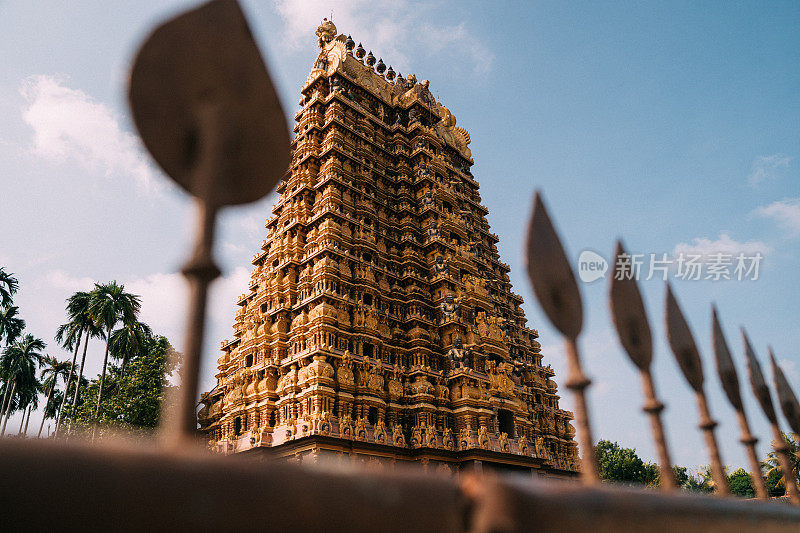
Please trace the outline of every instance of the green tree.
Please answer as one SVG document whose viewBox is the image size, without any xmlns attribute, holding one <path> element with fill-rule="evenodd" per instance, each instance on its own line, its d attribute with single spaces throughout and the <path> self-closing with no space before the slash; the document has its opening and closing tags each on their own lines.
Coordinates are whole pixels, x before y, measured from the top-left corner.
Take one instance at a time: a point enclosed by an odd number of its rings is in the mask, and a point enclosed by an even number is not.
<svg viewBox="0 0 800 533">
<path fill-rule="evenodd" d="M 37 409 L 39 404 L 38 400 L 39 394 L 43 392 L 42 383 L 34 377 L 34 385 L 23 390 L 20 401 L 21 401 L 21 407 L 23 411 L 23 415 L 20 421 L 20 426 L 18 434 L 23 436 L 27 434 L 28 426 L 32 410 Z"/>
<path fill-rule="evenodd" d="M 92 380 L 81 390 L 81 398 L 76 409 L 68 408 L 69 413 L 64 415 L 71 417 L 76 427 L 89 430 L 97 420 L 100 424 L 99 431 L 101 435 L 106 431 L 118 429 L 133 431 L 157 427 L 161 406 L 170 386 L 168 380 L 175 367 L 172 355 L 175 351 L 164 336 L 152 336 L 147 338 L 138 352 L 130 357 L 126 373 L 122 375 L 120 367 L 110 365 L 106 380 L 106 384 L 115 390 L 115 394 L 108 396 L 101 406 L 99 416 L 95 416 L 91 404 L 93 399 L 99 390 L 99 380 Z"/>
<path fill-rule="evenodd" d="M 83 375 L 89 338 L 102 338 L 102 330 L 96 326 L 90 312 L 91 293 L 82 291 L 78 291 L 68 298 L 66 307 L 68 322 L 59 326 L 56 336 L 56 340 L 63 347 L 74 352 L 69 373 L 69 379 L 65 388 L 68 392 L 74 375 L 74 370 L 82 335 L 84 344 L 82 357 L 79 369 L 74 395 L 66 394 L 62 396 L 54 433 L 56 436 L 60 430 L 64 406 L 70 396 L 75 402 L 78 398 L 78 393 L 83 382 Z"/>
<path fill-rule="evenodd" d="M 618 443 L 601 439 L 595 447 L 600 476 L 604 480 L 631 485 L 635 484 L 654 485 L 658 482 L 658 470 L 657 465 L 643 461 L 636 453 L 634 449 L 621 447 Z"/>
<path fill-rule="evenodd" d="M 120 328 L 112 332 L 109 346 L 110 354 L 114 359 L 121 360 L 120 377 L 124 376 L 127 363 L 129 359 L 139 353 L 147 340 L 152 336 L 152 332 L 147 324 L 135 320 L 134 322 L 125 324 Z"/>
<path fill-rule="evenodd" d="M 18 317 L 18 308 L 14 306 L 7 306 L 0 309 L 0 344 L 11 345 L 25 329 L 25 321 Z M 11 383 L 0 373 L 0 380 L 2 380 L 2 402 L 0 402 L 0 425 L 2 425 L 4 413 L 11 389 Z"/>
<path fill-rule="evenodd" d="M 42 340 L 34 337 L 30 333 L 26 335 L 6 348 L 0 356 L 0 373 L 3 377 L 7 387 L 10 387 L 7 404 L 3 416 L 3 422 L 0 437 L 4 435 L 9 417 L 12 411 L 27 407 L 34 399 L 38 393 L 37 389 L 38 383 L 35 372 L 43 357 L 41 351 L 47 346 Z"/>
<path fill-rule="evenodd" d="M 13 296 L 17 291 L 19 287 L 18 281 L 13 274 L 7 272 L 4 268 L 0 266 L 0 344 L 7 347 L 15 342 L 25 329 L 25 321 L 19 317 L 19 308 L 13 305 Z M 17 403 L 23 397 L 17 392 L 19 398 L 14 397 L 15 388 L 7 376 L 0 373 L 0 380 L 3 384 L 0 388 L 2 400 L 0 404 L 0 426 L 2 426 L 1 434 L 5 433 L 6 413 L 8 408 Z"/>
<path fill-rule="evenodd" d="M 768 453 L 766 458 L 761 465 L 767 480 L 768 489 L 771 495 L 781 496 L 785 494 L 785 474 L 781 468 L 779 459 L 777 453 L 773 450 Z M 792 434 L 790 435 L 781 432 L 781 436 L 788 447 L 789 461 L 792 474 L 796 482 L 800 483 L 800 459 L 798 456 L 798 448 L 797 435 Z"/>
<path fill-rule="evenodd" d="M 673 471 L 677 486 L 680 487 L 685 487 L 689 480 L 689 476 L 687 472 L 687 467 L 676 466 L 673 467 Z"/>
<path fill-rule="evenodd" d="M 50 356 L 45 356 L 43 361 L 44 367 L 39 374 L 42 381 L 43 390 L 47 391 L 44 412 L 38 433 L 37 438 L 41 436 L 45 421 L 51 411 L 50 406 L 54 391 L 56 390 L 59 377 L 66 382 L 72 369 L 71 365 L 66 361 L 60 361 Z"/>
<path fill-rule="evenodd" d="M 140 308 L 140 301 L 139 296 L 124 292 L 124 286 L 114 281 L 104 284 L 96 284 L 91 294 L 89 306 L 90 313 L 97 327 L 103 328 L 105 332 L 106 344 L 101 376 L 97 393 L 97 401 L 94 415 L 99 416 L 100 407 L 102 402 L 104 385 L 107 369 L 112 330 L 118 323 L 131 324 L 135 322 Z"/>
<path fill-rule="evenodd" d="M 19 317 L 19 308 L 11 305 L 0 308 L 0 344 L 4 343 L 7 345 L 13 343 L 25 329 L 26 324 L 24 320 Z"/>
<path fill-rule="evenodd" d="M 732 494 L 743 497 L 750 498 L 755 497 L 755 489 L 750 474 L 742 468 L 738 468 L 728 476 L 728 481 L 730 488 Z"/>
<path fill-rule="evenodd" d="M 696 474 L 690 475 L 686 487 L 689 491 L 708 493 L 712 492 L 716 489 L 716 485 L 710 465 L 702 465 Z"/>
<path fill-rule="evenodd" d="M 768 493 L 770 497 L 777 497 L 784 496 L 786 491 L 782 474 L 780 470 L 781 469 L 769 471 L 765 476 L 765 481 Z"/>
<path fill-rule="evenodd" d="M 11 306 L 13 300 L 13 296 L 19 289 L 18 281 L 14 276 L 14 274 L 6 272 L 5 267 L 0 267 L 0 307 L 7 307 Z"/>
</svg>

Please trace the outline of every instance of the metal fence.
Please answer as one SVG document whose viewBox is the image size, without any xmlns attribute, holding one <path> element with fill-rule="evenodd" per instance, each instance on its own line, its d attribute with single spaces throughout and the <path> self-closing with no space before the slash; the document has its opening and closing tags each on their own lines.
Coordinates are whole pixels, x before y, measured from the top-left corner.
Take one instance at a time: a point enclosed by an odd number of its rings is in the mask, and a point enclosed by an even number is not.
<svg viewBox="0 0 800 533">
<path fill-rule="evenodd" d="M 700 429 L 705 437 L 718 497 L 678 492 L 660 414 L 663 409 L 650 370 L 653 341 L 641 296 L 633 275 L 615 275 L 610 288 L 611 313 L 622 344 L 643 378 L 644 410 L 649 416 L 659 459 L 661 492 L 601 485 L 594 454 L 587 390 L 591 382 L 582 369 L 577 343 L 583 317 L 581 296 L 567 257 L 540 196 L 536 196 L 527 242 L 528 272 L 535 294 L 549 319 L 564 337 L 569 370 L 566 385 L 575 395 L 575 414 L 582 461 L 581 483 L 474 472 L 445 477 L 417 469 L 375 472 L 351 465 L 324 468 L 210 455 L 196 439 L 195 405 L 208 283 L 220 274 L 212 255 L 215 216 L 220 207 L 259 199 L 275 186 L 289 162 L 287 125 L 266 69 L 236 0 L 214 0 L 157 28 L 143 46 L 132 68 L 130 98 L 134 119 L 146 146 L 166 172 L 196 198 L 199 212 L 198 239 L 184 273 L 192 289 L 180 390 L 166 405 L 157 439 L 137 443 L 108 441 L 97 445 L 52 441 L 0 441 L 0 530 L 206 530 L 515 532 L 519 531 L 672 532 L 800 532 L 800 501 L 770 391 L 746 334 L 742 331 L 751 387 L 771 427 L 791 504 L 730 498 L 704 388 L 703 366 L 689 326 L 670 287 L 666 286 L 666 320 L 669 344 L 697 400 Z M 731 355 L 714 309 L 713 332 L 716 363 L 725 393 L 736 411 L 758 499 L 768 500 Z M 770 352 L 775 392 L 788 426 L 800 435 L 800 404 Z M 627 255 L 619 242 L 614 257 L 622 263 Z"/>
</svg>

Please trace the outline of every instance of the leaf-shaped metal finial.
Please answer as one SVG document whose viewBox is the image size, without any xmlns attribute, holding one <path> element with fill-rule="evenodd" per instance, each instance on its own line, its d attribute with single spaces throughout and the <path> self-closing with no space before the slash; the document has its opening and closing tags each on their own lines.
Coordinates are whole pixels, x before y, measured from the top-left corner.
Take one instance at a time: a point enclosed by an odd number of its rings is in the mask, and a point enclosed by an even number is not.
<svg viewBox="0 0 800 533">
<path fill-rule="evenodd" d="M 769 389 L 764 378 L 761 366 L 751 344 L 744 328 L 741 328 L 741 332 L 743 341 L 750 383 L 754 394 L 766 417 L 771 424 L 777 424 L 777 419 L 773 403 Z"/>
<path fill-rule="evenodd" d="M 699 414 L 699 427 L 703 432 L 711 461 L 711 467 L 718 494 L 723 495 L 730 493 L 714 432 L 717 423 L 711 416 L 703 387 L 704 378 L 700 356 L 693 336 L 668 282 L 666 288 L 666 320 L 668 340 L 673 353 L 689 384 L 695 391 Z"/>
<path fill-rule="evenodd" d="M 129 95 L 134 122 L 148 150 L 167 174 L 185 190 L 213 207 L 257 201 L 273 188 L 287 169 L 289 161 L 289 135 L 286 120 L 276 92 L 243 13 L 236 0 L 214 0 L 176 17 L 155 29 L 139 50 L 131 71 Z"/>
<path fill-rule="evenodd" d="M 246 203 L 260 199 L 274 187 L 286 171 L 289 161 L 289 138 L 285 117 L 265 65 L 242 12 L 236 0 L 213 0 L 166 22 L 154 30 L 139 50 L 131 70 L 129 97 L 134 121 L 147 148 L 158 163 L 177 184 L 196 198 L 199 216 L 197 236 L 193 254 L 182 270 L 190 285 L 190 303 L 184 355 L 180 368 L 180 387 L 173 390 L 170 400 L 164 403 L 160 424 L 162 439 L 167 446 L 177 450 L 186 449 L 186 443 L 195 437 L 197 422 L 195 411 L 200 360 L 203 342 L 208 285 L 221 274 L 213 259 L 214 230 L 217 211 L 222 206 Z"/>
<path fill-rule="evenodd" d="M 756 495 L 759 499 L 769 499 L 757 453 L 756 446 L 758 439 L 752 435 L 749 423 L 743 405 L 738 376 L 731 354 L 718 317 L 716 306 L 712 306 L 712 334 L 717 370 L 725 393 L 736 411 L 741 431 L 740 441 L 745 447 L 750 463 L 752 480 Z"/>
<path fill-rule="evenodd" d="M 716 306 L 712 306 L 713 340 L 714 351 L 718 373 L 724 390 L 728 398 L 735 410 L 740 411 L 743 409 L 739 383 L 738 375 L 731 356 L 730 351 L 720 325 L 717 312 Z"/>
<path fill-rule="evenodd" d="M 565 384 L 574 394 L 575 402 L 574 412 L 582 456 L 582 481 L 587 484 L 594 484 L 599 482 L 590 422 L 586 389 L 592 381 L 583 373 L 577 342 L 577 338 L 582 328 L 582 306 L 580 293 L 571 267 L 539 193 L 537 191 L 534 202 L 534 208 L 527 235 L 527 266 L 529 277 L 538 300 L 550 320 L 566 339 L 566 347 L 568 367 L 568 378 Z"/>
<path fill-rule="evenodd" d="M 621 343 L 629 357 L 640 370 L 648 370 L 651 364 L 653 347 L 650 327 L 643 301 L 636 280 L 623 277 L 611 276 L 610 289 L 610 304 L 612 316 Z M 614 255 L 614 265 L 619 256 L 626 253 L 621 242 L 618 240 Z"/>
<path fill-rule="evenodd" d="M 527 271 L 536 296 L 545 313 L 556 328 L 567 338 L 576 339 L 582 328 L 582 305 L 580 293 L 570 264 L 542 200 L 540 193 L 537 191 L 534 202 L 534 208 L 527 235 Z"/>
<path fill-rule="evenodd" d="M 769 347 L 769 353 L 772 365 L 774 382 L 782 412 L 793 432 L 800 435 L 800 404 L 782 370 L 777 363 L 771 347 Z"/>
<path fill-rule="evenodd" d="M 650 369 L 652 358 L 652 336 L 644 304 L 637 283 L 634 279 L 620 279 L 612 275 L 610 283 L 610 304 L 613 320 L 623 347 L 634 364 L 638 367 L 643 383 L 645 402 L 643 410 L 649 415 L 654 438 L 659 457 L 659 465 L 662 489 L 669 491 L 676 489 L 676 484 L 662 422 L 660 415 L 664 407 L 657 397 Z M 614 256 L 614 265 L 622 254 L 626 254 L 621 241 L 617 241 Z"/>
<path fill-rule="evenodd" d="M 704 378 L 701 360 L 693 336 L 668 282 L 666 288 L 666 320 L 668 341 L 675 357 L 684 375 L 692 388 L 697 392 L 702 391 Z"/>
<path fill-rule="evenodd" d="M 769 389 L 764 379 L 760 364 L 744 329 L 741 328 L 751 386 L 755 395 L 759 402 L 766 417 L 769 421 L 773 435 L 772 445 L 777 455 L 780 467 L 784 475 L 786 490 L 792 502 L 796 504 L 800 502 L 800 497 L 793 476 L 785 474 L 792 471 L 788 454 L 789 449 L 784 442 L 777 418 Z"/>
<path fill-rule="evenodd" d="M 786 491 L 792 503 L 800 505 L 800 492 L 795 481 L 789 447 L 784 441 L 783 434 L 779 426 L 769 390 L 764 380 L 760 366 L 743 327 L 742 334 L 748 359 L 751 381 L 756 396 L 770 422 L 773 435 L 772 446 L 776 453 L 786 487 Z M 769 351 L 773 369 L 773 375 L 778 396 L 786 418 L 790 420 L 790 426 L 794 428 L 793 423 L 797 419 L 797 415 L 800 411 L 797 401 L 775 360 L 774 356 L 770 347 Z"/>
</svg>

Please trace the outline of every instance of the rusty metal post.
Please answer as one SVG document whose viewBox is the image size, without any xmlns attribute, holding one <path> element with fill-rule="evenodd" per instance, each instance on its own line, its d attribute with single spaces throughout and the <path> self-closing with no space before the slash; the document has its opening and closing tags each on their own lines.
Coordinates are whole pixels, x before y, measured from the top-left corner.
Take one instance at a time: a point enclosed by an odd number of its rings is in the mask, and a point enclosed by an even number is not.
<svg viewBox="0 0 800 533">
<path fill-rule="evenodd" d="M 661 417 L 665 405 L 657 399 L 654 383 L 650 369 L 652 360 L 652 335 L 642 297 L 635 279 L 623 273 L 619 274 L 611 276 L 609 300 L 613 321 L 617 330 L 621 343 L 632 362 L 636 365 L 642 379 L 645 401 L 643 411 L 648 414 L 655 443 L 659 458 L 660 486 L 665 491 L 676 490 L 676 483 Z M 614 255 L 614 265 L 619 258 L 628 256 L 621 242 L 618 240 Z"/>
<path fill-rule="evenodd" d="M 777 363 L 771 346 L 768 347 L 773 373 L 773 379 L 776 390 L 783 414 L 793 432 L 800 435 L 800 404 L 793 390 L 781 368 Z"/>
<path fill-rule="evenodd" d="M 538 191 L 534 200 L 534 207 L 527 234 L 527 271 L 536 296 L 548 318 L 565 338 L 568 367 L 568 378 L 565 385 L 573 392 L 575 403 L 575 417 L 582 456 L 582 481 L 587 484 L 599 483 L 586 391 L 592 381 L 583 373 L 577 341 L 582 327 L 582 305 L 580 293 L 571 267 Z"/>
<path fill-rule="evenodd" d="M 746 447 L 751 469 L 751 474 L 756 496 L 761 499 L 769 499 L 757 454 L 756 448 L 757 438 L 752 435 L 743 404 L 741 396 L 738 375 L 719 321 L 716 307 L 712 305 L 712 334 L 714 350 L 718 373 L 725 393 L 736 412 L 741 431 L 740 441 Z"/>
<path fill-rule="evenodd" d="M 197 424 L 195 413 L 200 362 L 202 352 L 208 285 L 221 274 L 212 257 L 215 219 L 219 208 L 257 201 L 275 187 L 289 163 L 289 138 L 284 115 L 274 87 L 240 6 L 235 0 L 212 0 L 157 27 L 140 48 L 131 71 L 129 98 L 135 124 L 149 152 L 172 179 L 195 198 L 199 217 L 197 237 L 192 257 L 182 271 L 189 284 L 190 294 L 185 352 L 180 371 L 181 383 L 179 389 L 162 408 L 161 431 L 167 447 L 180 449 L 195 436 Z"/>
<path fill-rule="evenodd" d="M 693 336 L 668 282 L 666 288 L 666 320 L 668 341 L 675 357 L 687 381 L 695 392 L 699 415 L 699 428 L 703 433 L 710 457 L 712 474 L 717 494 L 726 496 L 730 492 L 714 431 L 718 423 L 711 417 L 703 386 L 704 378 L 701 359 Z"/>
<path fill-rule="evenodd" d="M 776 390 L 783 414 L 796 437 L 800 437 L 800 404 L 781 368 L 777 363 L 771 346 L 768 347 L 773 373 L 773 379 Z M 781 437 L 780 441 L 783 446 L 787 448 L 787 457 L 788 455 L 788 447 Z M 795 454 L 800 462 L 800 447 Z M 797 502 L 800 503 L 800 495 Z"/>
<path fill-rule="evenodd" d="M 211 282 L 221 274 L 214 260 L 212 249 L 213 245 L 216 208 L 197 200 L 198 224 L 197 244 L 190 259 L 182 270 L 190 288 L 188 315 L 184 348 L 184 354 L 179 371 L 181 385 L 165 405 L 161 427 L 162 435 L 168 446 L 181 447 L 187 438 L 192 438 L 196 431 L 196 398 L 198 394 L 198 381 L 204 336 L 208 288 Z"/>
<path fill-rule="evenodd" d="M 645 399 L 645 403 L 642 408 L 649 416 L 654 440 L 659 458 L 659 467 L 661 483 L 661 488 L 666 491 L 671 491 L 677 488 L 674 472 L 672 466 L 671 458 L 665 436 L 663 424 L 661 418 L 661 413 L 665 407 L 663 403 L 659 401 L 656 395 L 651 372 L 641 372 Z"/>
<path fill-rule="evenodd" d="M 794 480 L 788 454 L 789 450 L 783 440 L 769 389 L 764 379 L 760 364 L 743 327 L 741 330 L 747 363 L 750 381 L 753 392 L 770 424 L 773 435 L 772 447 L 775 451 L 786 482 L 786 492 L 793 504 L 800 504 L 800 495 L 796 484 Z"/>
<path fill-rule="evenodd" d="M 594 448 L 588 405 L 585 390 L 591 383 L 590 379 L 585 375 L 582 368 L 576 338 L 566 338 L 565 343 L 568 365 L 568 375 L 565 386 L 572 391 L 575 404 L 575 418 L 579 431 L 579 440 L 583 455 L 582 462 L 583 466 L 581 472 L 583 481 L 589 484 L 598 483 L 599 477 Z"/>
</svg>

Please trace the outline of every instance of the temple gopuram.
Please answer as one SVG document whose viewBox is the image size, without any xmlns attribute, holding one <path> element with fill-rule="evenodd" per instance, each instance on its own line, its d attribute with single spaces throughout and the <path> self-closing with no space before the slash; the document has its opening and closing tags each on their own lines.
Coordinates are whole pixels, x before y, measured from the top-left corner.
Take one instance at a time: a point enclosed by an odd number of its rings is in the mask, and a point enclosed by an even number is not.
<svg viewBox="0 0 800 533">
<path fill-rule="evenodd" d="M 438 470 L 458 471 L 467 467 L 530 471 L 535 475 L 574 476 L 579 467 L 571 412 L 560 409 L 553 370 L 543 364 L 536 331 L 527 327 L 521 297 L 510 291 L 509 266 L 501 262 L 471 168 L 470 135 L 457 125 L 454 115 L 433 97 L 426 82 L 397 74 L 325 19 L 316 31 L 320 52 L 303 87 L 296 120 L 292 164 L 277 189 L 280 196 L 266 225 L 267 234 L 257 255 L 247 291 L 238 300 L 233 339 L 222 341 L 216 387 L 202 397 L 198 423 L 211 448 L 219 452 L 258 454 L 310 462 L 321 458 L 383 464 L 415 460 Z"/>
</svg>

